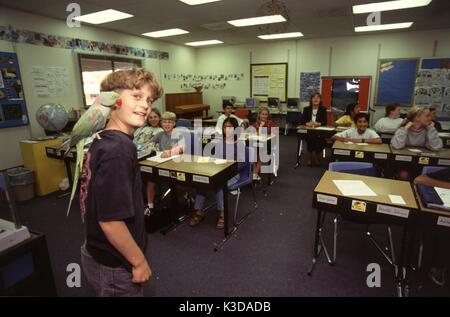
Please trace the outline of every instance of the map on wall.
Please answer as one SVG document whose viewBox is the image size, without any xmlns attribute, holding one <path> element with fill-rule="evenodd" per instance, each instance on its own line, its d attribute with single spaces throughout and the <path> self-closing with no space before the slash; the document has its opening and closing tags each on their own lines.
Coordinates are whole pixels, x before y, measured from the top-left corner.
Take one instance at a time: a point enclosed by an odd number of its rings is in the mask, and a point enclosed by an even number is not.
<svg viewBox="0 0 450 317">
<path fill-rule="evenodd" d="M 251 96 L 257 98 L 261 101 L 267 101 L 269 97 L 279 98 L 281 102 L 285 102 L 287 94 L 287 71 L 288 63 L 274 63 L 272 64 L 251 64 Z"/>
</svg>

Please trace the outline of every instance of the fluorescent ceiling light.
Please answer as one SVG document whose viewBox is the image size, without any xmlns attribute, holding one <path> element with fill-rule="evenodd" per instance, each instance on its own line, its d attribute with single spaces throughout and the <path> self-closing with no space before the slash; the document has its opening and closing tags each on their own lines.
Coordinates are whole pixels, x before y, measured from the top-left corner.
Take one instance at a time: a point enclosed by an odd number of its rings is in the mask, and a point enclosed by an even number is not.
<svg viewBox="0 0 450 317">
<path fill-rule="evenodd" d="M 259 35 L 258 38 L 265 40 L 279 39 L 288 38 L 302 37 L 304 35 L 300 32 L 293 32 L 289 33 L 283 33 L 275 34 L 263 35 Z"/>
<path fill-rule="evenodd" d="M 217 40 L 208 40 L 204 41 L 201 41 L 185 43 L 186 45 L 193 46 L 203 46 L 208 45 L 221 44 L 224 42 Z"/>
<path fill-rule="evenodd" d="M 392 1 L 373 3 L 360 5 L 353 5 L 353 14 L 369 13 L 382 11 L 386 11 L 402 9 L 426 6 L 430 4 L 432 0 L 398 0 Z"/>
<path fill-rule="evenodd" d="M 74 18 L 74 20 L 94 24 L 100 24 L 118 20 L 129 18 L 133 17 L 133 15 L 122 12 L 112 9 L 109 9 L 105 10 L 89 14 L 79 16 Z"/>
<path fill-rule="evenodd" d="M 214 2 L 220 1 L 222 0 L 178 0 L 186 4 L 191 5 L 199 5 Z"/>
<path fill-rule="evenodd" d="M 162 30 L 158 31 L 143 33 L 142 35 L 151 37 L 156 38 L 173 36 L 178 35 L 190 33 L 188 31 L 181 29 L 177 28 L 173 28 L 173 29 Z"/>
<path fill-rule="evenodd" d="M 230 24 L 237 27 L 251 26 L 255 25 L 268 24 L 275 23 L 284 22 L 287 20 L 281 15 L 272 15 L 268 16 L 255 17 L 251 18 L 226 21 Z"/>
<path fill-rule="evenodd" d="M 406 22 L 404 23 L 385 24 L 379 25 L 375 25 L 365 26 L 355 27 L 355 32 L 377 31 L 386 30 L 397 29 L 408 28 L 412 26 L 413 22 Z"/>
</svg>

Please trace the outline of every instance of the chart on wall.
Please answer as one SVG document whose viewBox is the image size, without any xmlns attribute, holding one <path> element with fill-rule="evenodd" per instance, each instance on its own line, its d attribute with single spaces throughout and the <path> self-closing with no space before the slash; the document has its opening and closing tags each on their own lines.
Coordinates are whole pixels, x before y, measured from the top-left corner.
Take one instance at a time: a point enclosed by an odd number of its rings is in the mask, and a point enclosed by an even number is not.
<svg viewBox="0 0 450 317">
<path fill-rule="evenodd" d="M 380 59 L 378 65 L 378 78 L 376 90 L 376 100 L 375 104 L 378 106 L 383 106 L 394 103 L 400 104 L 403 106 L 411 106 L 413 103 L 414 89 L 414 85 L 419 64 L 419 58 L 412 58 L 406 59 Z"/>
<path fill-rule="evenodd" d="M 0 52 L 0 128 L 5 128 L 25 125 L 29 124 L 28 114 L 27 112 L 23 89 L 19 66 L 17 55 L 14 53 Z"/>
<path fill-rule="evenodd" d="M 420 69 L 417 74 L 415 89 L 415 105 L 421 105 L 431 106 L 437 109 L 438 116 L 446 116 L 450 115 L 450 58 L 425 58 L 421 60 Z"/>
<path fill-rule="evenodd" d="M 257 98 L 261 101 L 267 101 L 269 97 L 279 98 L 281 102 L 285 102 L 287 94 L 288 67 L 288 63 L 272 63 L 270 64 L 251 64 L 251 96 Z"/>
</svg>

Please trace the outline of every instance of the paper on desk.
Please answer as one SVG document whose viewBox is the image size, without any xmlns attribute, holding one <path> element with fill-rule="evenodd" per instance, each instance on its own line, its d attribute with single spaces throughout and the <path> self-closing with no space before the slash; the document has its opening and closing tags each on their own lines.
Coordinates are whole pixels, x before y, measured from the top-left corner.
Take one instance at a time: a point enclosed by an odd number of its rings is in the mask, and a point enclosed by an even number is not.
<svg viewBox="0 0 450 317">
<path fill-rule="evenodd" d="M 336 130 L 334 128 L 326 127 L 317 127 L 316 130 L 318 130 L 331 131 Z"/>
<path fill-rule="evenodd" d="M 370 144 L 367 143 L 356 143 L 356 145 L 358 145 L 365 146 Z"/>
<path fill-rule="evenodd" d="M 372 189 L 363 182 L 364 181 L 356 180 L 332 180 L 344 196 L 377 196 L 377 194 L 371 190 Z"/>
<path fill-rule="evenodd" d="M 406 202 L 404 200 L 402 196 L 398 195 L 389 195 L 389 197 L 392 203 L 397 204 L 406 205 Z"/>
<path fill-rule="evenodd" d="M 218 164 L 223 164 L 227 163 L 227 160 L 223 159 L 217 159 L 213 161 L 215 162 L 213 163 L 220 165 Z"/>
<path fill-rule="evenodd" d="M 450 189 L 441 188 L 439 187 L 435 187 L 435 190 L 443 202 L 445 207 L 450 207 Z"/>
<path fill-rule="evenodd" d="M 195 162 L 200 163 L 209 163 L 211 161 L 211 157 L 205 156 L 207 157 L 199 157 L 197 161 Z"/>
<path fill-rule="evenodd" d="M 354 144 L 354 143 L 350 141 L 346 141 L 348 142 L 345 142 L 345 144 L 349 144 L 350 145 Z"/>
<path fill-rule="evenodd" d="M 420 153 L 423 152 L 419 149 L 409 148 L 408 150 L 415 153 Z"/>
<path fill-rule="evenodd" d="M 161 158 L 160 153 L 159 155 L 148 158 L 146 159 L 153 162 L 161 163 L 172 160 L 173 159 L 177 157 L 179 157 L 179 155 L 175 155 L 170 157 L 165 158 Z"/>
</svg>

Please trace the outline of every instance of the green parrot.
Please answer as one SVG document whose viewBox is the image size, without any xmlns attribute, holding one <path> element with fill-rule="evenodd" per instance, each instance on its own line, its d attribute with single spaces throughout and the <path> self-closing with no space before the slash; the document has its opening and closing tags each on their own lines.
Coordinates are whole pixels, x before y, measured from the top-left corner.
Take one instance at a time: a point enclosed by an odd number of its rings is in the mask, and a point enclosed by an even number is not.
<svg viewBox="0 0 450 317">
<path fill-rule="evenodd" d="M 82 170 L 84 159 L 84 147 L 89 143 L 88 141 L 96 134 L 105 127 L 106 123 L 111 111 L 112 106 L 120 99 L 120 94 L 114 91 L 108 92 L 100 92 L 99 103 L 95 103 L 89 107 L 89 108 L 80 118 L 75 125 L 71 134 L 70 138 L 62 143 L 59 149 L 67 154 L 70 150 L 71 147 L 76 146 L 76 160 L 73 180 L 73 184 L 67 214 L 68 216 L 73 199 L 75 195 L 78 183 L 80 172 Z"/>
</svg>

